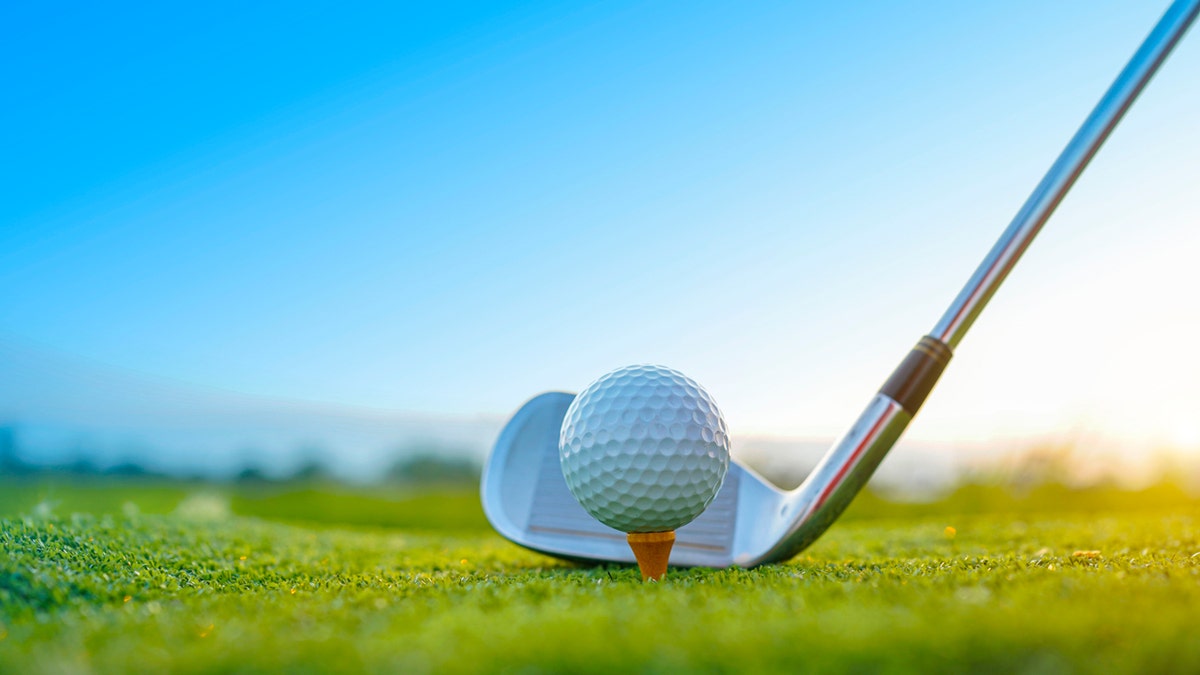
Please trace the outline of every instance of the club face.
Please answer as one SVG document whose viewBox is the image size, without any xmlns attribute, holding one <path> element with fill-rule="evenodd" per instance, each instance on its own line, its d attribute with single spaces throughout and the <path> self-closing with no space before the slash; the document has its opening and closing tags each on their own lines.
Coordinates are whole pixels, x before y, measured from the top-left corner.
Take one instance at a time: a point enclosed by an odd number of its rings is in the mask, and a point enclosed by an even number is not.
<svg viewBox="0 0 1200 675">
<path fill-rule="evenodd" d="M 485 513 L 498 532 L 515 543 L 546 554 L 584 562 L 635 562 L 624 533 L 602 525 L 585 511 L 571 495 L 561 471 L 558 453 L 558 442 L 562 421 L 575 395 L 561 392 L 550 392 L 535 397 L 514 414 L 499 437 L 485 467 L 481 485 L 481 496 Z M 678 530 L 670 561 L 675 566 L 727 567 L 733 565 L 756 565 L 775 542 L 763 541 L 762 532 L 777 529 L 760 527 L 764 521 L 778 516 L 785 494 L 745 467 L 732 461 L 723 486 L 711 505 L 699 518 Z"/>
</svg>

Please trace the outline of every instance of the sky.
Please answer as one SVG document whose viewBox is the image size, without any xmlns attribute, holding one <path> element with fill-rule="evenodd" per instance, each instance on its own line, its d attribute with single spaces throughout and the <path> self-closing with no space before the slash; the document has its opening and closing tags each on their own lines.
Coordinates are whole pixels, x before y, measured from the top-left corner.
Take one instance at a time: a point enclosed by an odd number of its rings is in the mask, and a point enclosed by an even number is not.
<svg viewBox="0 0 1200 675">
<path fill-rule="evenodd" d="M 1038 2 L 654 3 L 206 3 L 183 7 L 146 3 L 9 3 L 0 13 L 0 361 L 0 418 L 21 422 L 76 419 L 80 381 L 92 381 L 91 415 L 106 415 L 103 377 L 161 382 L 215 396 L 437 419 L 501 419 L 541 390 L 577 390 L 605 372 L 630 363 L 659 363 L 683 370 L 711 390 L 736 434 L 829 438 L 843 431 L 915 340 L 929 330 L 1167 4 L 1142 0 Z M 1200 37 L 1181 43 L 969 334 L 908 436 L 915 443 L 1014 443 L 1037 438 L 1110 439 L 1135 453 L 1159 445 L 1200 454 L 1200 314 L 1195 297 L 1200 285 L 1200 124 Z"/>
</svg>

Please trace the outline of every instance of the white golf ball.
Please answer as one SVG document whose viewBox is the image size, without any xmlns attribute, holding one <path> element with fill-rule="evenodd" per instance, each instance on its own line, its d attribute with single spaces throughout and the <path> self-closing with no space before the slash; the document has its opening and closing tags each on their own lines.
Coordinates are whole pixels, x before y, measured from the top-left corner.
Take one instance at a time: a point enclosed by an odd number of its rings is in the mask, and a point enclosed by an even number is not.
<svg viewBox="0 0 1200 675">
<path fill-rule="evenodd" d="M 712 398 L 702 386 L 677 371 L 662 366 L 640 365 L 613 370 L 586 387 L 569 406 L 561 429 L 559 447 L 562 470 L 569 489 L 586 511 L 605 525 L 624 532 L 659 532 L 673 530 L 692 521 L 711 503 L 721 486 L 729 465 L 729 443 L 726 422 Z"/>
</svg>

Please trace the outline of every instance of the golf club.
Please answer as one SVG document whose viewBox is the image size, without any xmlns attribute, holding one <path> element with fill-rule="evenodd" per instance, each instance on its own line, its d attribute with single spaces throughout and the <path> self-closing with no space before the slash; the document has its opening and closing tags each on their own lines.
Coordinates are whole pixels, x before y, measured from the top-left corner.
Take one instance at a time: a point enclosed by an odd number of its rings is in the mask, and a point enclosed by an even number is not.
<svg viewBox="0 0 1200 675">
<path fill-rule="evenodd" d="M 679 566 L 746 567 L 789 559 L 816 540 L 846 508 L 911 421 L 945 368 L 959 342 L 1120 119 L 1200 12 L 1200 0 L 1175 0 L 1082 125 L 929 335 L 923 336 L 873 398 L 849 431 L 831 448 L 801 486 L 791 491 L 781 490 L 744 466 L 732 462 L 721 490 L 707 510 L 693 522 L 679 529 L 670 564 Z M 558 445 L 560 426 L 574 394 L 551 391 L 535 397 L 518 410 L 502 430 L 483 470 L 481 496 L 485 513 L 498 532 L 521 546 L 562 558 L 593 562 L 634 560 L 624 533 L 606 527 L 587 514 L 570 493 L 560 468 Z"/>
</svg>

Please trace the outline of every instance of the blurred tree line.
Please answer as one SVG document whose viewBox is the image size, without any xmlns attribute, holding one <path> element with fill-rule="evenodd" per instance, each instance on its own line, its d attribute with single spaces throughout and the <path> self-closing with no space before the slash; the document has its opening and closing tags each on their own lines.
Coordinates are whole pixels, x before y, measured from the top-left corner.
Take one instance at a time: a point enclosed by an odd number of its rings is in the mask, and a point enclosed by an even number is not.
<svg viewBox="0 0 1200 675">
<path fill-rule="evenodd" d="M 383 471 L 375 482 L 402 485 L 454 485 L 477 484 L 481 474 L 481 466 L 476 462 L 452 451 L 431 450 L 424 446 L 399 450 L 398 457 Z M 310 457 L 298 465 L 292 472 L 282 477 L 273 477 L 256 465 L 247 466 L 237 473 L 234 480 L 240 483 L 333 483 L 340 482 L 324 460 Z"/>
<path fill-rule="evenodd" d="M 477 485 L 481 474 L 481 467 L 465 449 L 424 442 L 397 448 L 392 460 L 374 482 L 407 486 L 435 485 L 442 486 Z M 65 463 L 49 464 L 34 463 L 22 458 L 15 427 L 0 425 L 0 477 L 37 476 L 55 475 L 80 477 L 97 476 L 140 478 L 182 479 L 204 481 L 212 477 L 174 475 L 151 469 L 132 459 L 102 467 L 81 452 L 73 459 Z M 266 484 L 317 483 L 332 484 L 344 481 L 330 467 L 332 453 L 313 446 L 306 446 L 298 450 L 303 459 L 292 471 L 281 473 L 269 472 L 251 462 L 232 476 L 233 482 Z"/>
</svg>

